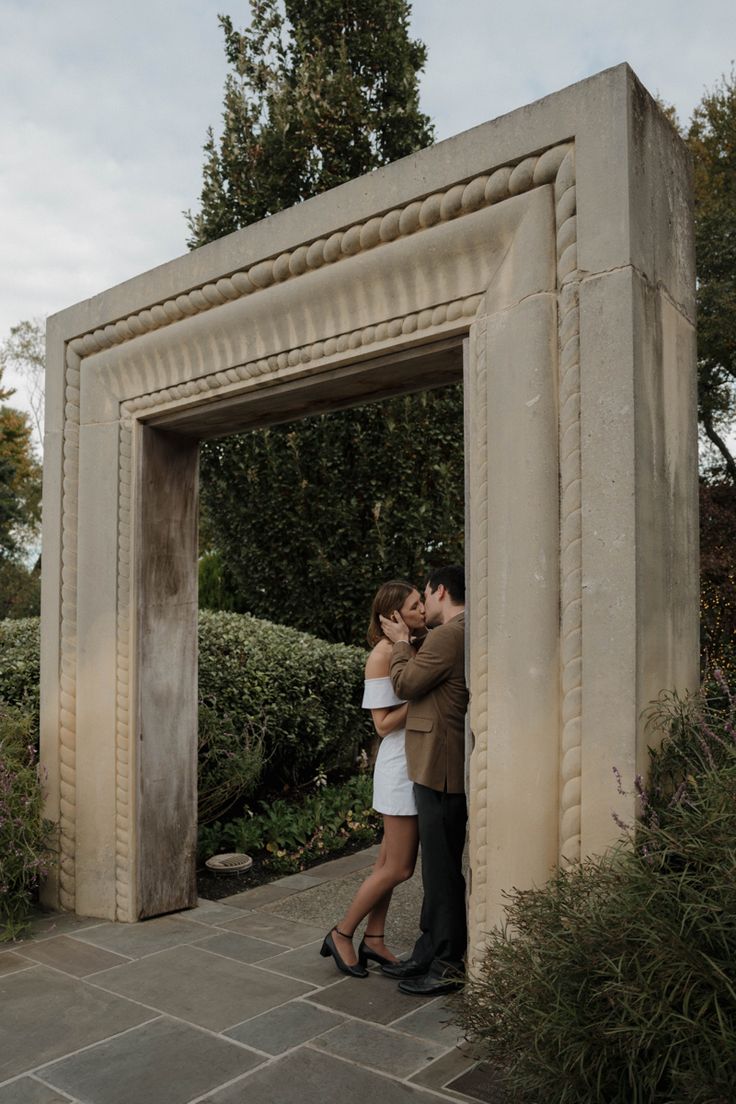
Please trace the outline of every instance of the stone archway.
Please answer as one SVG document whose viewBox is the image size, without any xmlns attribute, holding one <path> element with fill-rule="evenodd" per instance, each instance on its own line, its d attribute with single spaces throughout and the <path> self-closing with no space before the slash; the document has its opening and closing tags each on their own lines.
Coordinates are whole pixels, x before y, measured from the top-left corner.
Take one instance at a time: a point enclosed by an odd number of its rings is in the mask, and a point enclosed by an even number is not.
<svg viewBox="0 0 736 1104">
<path fill-rule="evenodd" d="M 47 900 L 88 915 L 130 921 L 194 904 L 196 697 L 196 464 L 199 438 L 455 379 L 469 340 L 466 373 L 470 595 L 470 723 L 474 741 L 470 767 L 471 949 L 500 917 L 504 890 L 544 880 L 551 867 L 603 848 L 617 835 L 609 810 L 631 816 L 632 806 L 611 786 L 611 765 L 630 775 L 646 761 L 640 709 L 662 688 L 697 684 L 697 490 L 691 209 L 685 148 L 627 66 L 620 66 L 214 243 L 59 314 L 49 321 L 42 650 L 42 756 L 49 773 L 48 813 L 61 823 L 61 864 Z"/>
</svg>

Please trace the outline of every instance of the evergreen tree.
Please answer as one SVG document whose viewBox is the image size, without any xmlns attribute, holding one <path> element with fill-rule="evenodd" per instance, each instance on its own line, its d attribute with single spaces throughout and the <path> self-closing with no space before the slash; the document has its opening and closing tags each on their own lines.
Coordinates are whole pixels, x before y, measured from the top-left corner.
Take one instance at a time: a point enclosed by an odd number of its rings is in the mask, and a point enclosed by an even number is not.
<svg viewBox="0 0 736 1104">
<path fill-rule="evenodd" d="M 430 144 L 433 136 L 429 119 L 419 111 L 417 77 L 426 62 L 425 46 L 408 35 L 410 5 L 404 0 L 286 0 L 282 7 L 277 0 L 250 0 L 251 22 L 246 31 L 237 31 L 228 16 L 218 16 L 225 36 L 226 57 L 231 70 L 225 84 L 222 136 L 218 140 L 211 128 L 208 132 L 200 212 L 187 215 L 191 235 L 189 245 L 199 246 Z"/>
<path fill-rule="evenodd" d="M 46 364 L 45 349 L 45 317 L 37 317 L 21 321 L 10 328 L 9 335 L 0 345 L 0 374 L 6 370 L 12 371 L 22 380 L 27 401 L 30 407 L 35 440 L 34 444 L 42 454 L 43 448 L 45 369 Z"/>
<path fill-rule="evenodd" d="M 202 598 L 216 606 L 246 610 L 339 640 L 362 642 L 371 593 L 384 578 L 402 574 L 419 582 L 430 561 L 462 558 L 464 486 L 461 386 L 457 386 L 206 443 L 202 450 L 203 549 Z M 220 16 L 230 70 L 225 86 L 222 135 L 207 132 L 200 212 L 188 215 L 191 247 L 198 246 L 410 153 L 432 142 L 432 126 L 419 109 L 418 78 L 426 59 L 425 47 L 409 35 L 410 4 L 399 0 L 250 0 L 251 23 L 239 32 L 228 17 Z"/>
<path fill-rule="evenodd" d="M 203 452 L 203 491 L 214 526 L 220 564 L 205 555 L 200 566 L 201 599 L 220 609 L 232 594 L 236 608 L 316 634 L 327 640 L 364 644 L 369 607 L 378 582 L 402 576 L 420 585 L 433 564 L 462 561 L 464 530 L 463 417 L 461 392 L 452 387 L 211 442 Z"/>
<path fill-rule="evenodd" d="M 13 394 L 12 390 L 2 388 L 2 369 L 0 365 L 0 560 L 11 559 L 19 555 L 25 542 L 35 533 L 40 519 L 41 473 L 32 449 L 30 424 L 25 414 L 1 402 Z"/>
<path fill-rule="evenodd" d="M 714 474 L 736 484 L 736 462 L 726 437 L 736 415 L 736 74 L 733 69 L 729 77 L 724 77 L 706 94 L 694 111 L 687 137 L 694 161 L 699 387 L 699 420 L 720 461 Z"/>
<path fill-rule="evenodd" d="M 40 595 L 40 560 L 31 571 L 22 560 L 31 541 L 37 536 L 41 504 L 41 470 L 34 454 L 31 429 L 27 415 L 5 404 L 4 400 L 12 397 L 14 390 L 1 386 L 4 369 L 9 365 L 18 368 L 13 355 L 19 330 L 35 323 L 23 323 L 11 330 L 11 337 L 0 345 L 0 618 L 29 616 L 39 613 Z"/>
</svg>

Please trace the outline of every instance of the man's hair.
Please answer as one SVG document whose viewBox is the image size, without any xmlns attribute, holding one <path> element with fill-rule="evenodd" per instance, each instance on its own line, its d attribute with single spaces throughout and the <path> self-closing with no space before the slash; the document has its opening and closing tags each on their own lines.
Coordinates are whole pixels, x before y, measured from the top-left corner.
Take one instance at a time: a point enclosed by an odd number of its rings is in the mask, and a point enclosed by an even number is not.
<svg viewBox="0 0 736 1104">
<path fill-rule="evenodd" d="M 461 605 L 465 604 L 465 571 L 463 566 L 455 564 L 434 569 L 429 575 L 427 581 L 430 591 L 434 593 L 440 585 L 444 586 L 454 604 Z"/>
</svg>

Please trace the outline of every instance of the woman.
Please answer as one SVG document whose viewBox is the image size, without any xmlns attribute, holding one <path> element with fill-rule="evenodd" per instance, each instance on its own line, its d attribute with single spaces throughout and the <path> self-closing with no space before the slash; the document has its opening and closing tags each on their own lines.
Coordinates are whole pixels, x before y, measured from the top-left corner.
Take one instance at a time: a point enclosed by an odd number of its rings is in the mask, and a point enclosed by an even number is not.
<svg viewBox="0 0 736 1104">
<path fill-rule="evenodd" d="M 380 616 L 390 618 L 397 610 L 414 636 L 423 636 L 425 627 L 424 606 L 419 592 L 407 582 L 390 581 L 379 588 L 372 605 L 368 636 L 372 649 L 366 664 L 363 707 L 371 710 L 374 725 L 381 741 L 374 769 L 373 807 L 383 815 L 384 832 L 378 859 L 371 873 L 360 887 L 343 918 L 326 936 L 320 952 L 323 957 L 332 955 L 339 970 L 353 977 L 367 977 L 366 961 L 372 960 L 380 964 L 396 963 L 396 957 L 384 944 L 385 921 L 394 887 L 413 876 L 418 848 L 417 816 L 412 784 L 407 775 L 404 741 L 407 705 L 395 695 L 389 675 L 392 646 L 381 631 Z M 367 915 L 368 921 L 357 955 L 352 942 L 356 927 Z"/>
</svg>

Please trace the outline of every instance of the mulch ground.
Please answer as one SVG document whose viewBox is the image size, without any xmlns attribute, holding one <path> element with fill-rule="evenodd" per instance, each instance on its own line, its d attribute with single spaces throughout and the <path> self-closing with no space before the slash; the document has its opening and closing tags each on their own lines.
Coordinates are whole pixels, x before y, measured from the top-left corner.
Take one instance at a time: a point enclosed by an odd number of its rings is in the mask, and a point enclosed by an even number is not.
<svg viewBox="0 0 736 1104">
<path fill-rule="evenodd" d="M 254 855 L 253 867 L 241 874 L 231 875 L 212 874 L 203 866 L 197 869 L 197 897 L 213 901 L 237 894 L 283 877 L 286 872 L 273 870 L 268 859 L 260 859 Z M 300 868 L 300 873 L 324 862 L 365 849 L 369 845 L 364 841 L 349 841 L 338 851 L 319 854 L 304 860 Z M 377 836 L 376 843 L 381 839 Z"/>
</svg>

